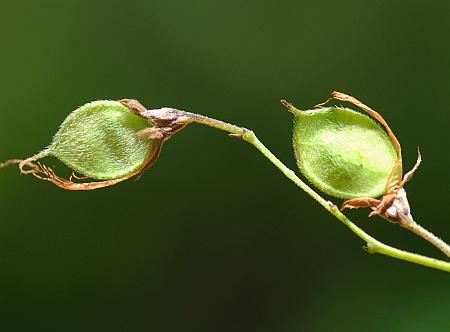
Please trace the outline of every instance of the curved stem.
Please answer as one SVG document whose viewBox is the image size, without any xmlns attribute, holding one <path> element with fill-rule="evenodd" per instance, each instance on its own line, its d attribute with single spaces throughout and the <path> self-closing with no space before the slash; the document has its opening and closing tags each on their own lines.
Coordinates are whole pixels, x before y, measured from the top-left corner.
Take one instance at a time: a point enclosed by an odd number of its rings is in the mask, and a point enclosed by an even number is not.
<svg viewBox="0 0 450 332">
<path fill-rule="evenodd" d="M 206 125 L 229 132 L 231 136 L 241 138 L 251 144 L 257 149 L 278 168 L 281 172 L 320 204 L 359 237 L 367 243 L 366 250 L 370 253 L 377 253 L 414 263 L 445 271 L 450 273 L 450 262 L 448 262 L 401 250 L 385 244 L 375 239 L 360 228 L 349 219 L 332 203 L 323 198 L 303 181 L 290 169 L 286 166 L 268 149 L 264 145 L 256 136 L 253 131 L 211 118 L 193 113 L 179 111 L 192 120 L 189 122 L 195 122 Z"/>
<path fill-rule="evenodd" d="M 339 220 L 347 226 L 350 230 L 367 243 L 367 249 L 369 253 L 378 253 L 414 263 L 450 272 L 450 263 L 432 258 L 412 253 L 392 247 L 381 242 L 372 237 L 346 217 L 335 205 L 329 202 L 324 199 L 304 182 L 291 170 L 287 167 L 262 144 L 252 131 L 251 134 L 243 137 L 247 141 L 253 145 L 267 158 L 284 174 L 298 186 L 311 196 L 322 206 Z"/>
</svg>

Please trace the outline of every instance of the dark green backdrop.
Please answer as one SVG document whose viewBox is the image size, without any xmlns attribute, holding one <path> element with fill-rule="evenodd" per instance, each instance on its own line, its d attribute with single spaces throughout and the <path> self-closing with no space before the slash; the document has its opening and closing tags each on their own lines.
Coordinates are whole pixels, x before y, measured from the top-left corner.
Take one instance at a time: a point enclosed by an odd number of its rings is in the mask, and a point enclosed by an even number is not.
<svg viewBox="0 0 450 332">
<path fill-rule="evenodd" d="M 193 125 L 168 141 L 158 162 L 139 180 L 92 192 L 67 192 L 28 176 L 20 176 L 15 166 L 0 171 L 0 325 L 1 331 L 228 331 L 449 331 L 450 283 L 449 274 L 362 251 L 362 242 L 287 179 L 249 145 L 209 128 Z M 413 165 L 420 144 L 424 161 L 414 180 L 406 186 L 416 220 L 450 241 L 448 187 L 450 182 L 448 153 L 450 64 L 450 6 L 448 1 L 73 1 L 2 1 L 0 5 L 0 160 L 30 156 L 46 146 L 67 114 L 83 103 L 98 99 L 136 98 L 149 107 L 174 106 L 252 128 L 263 142 L 291 168 L 296 168 L 291 147 L 291 115 L 278 103 L 282 96 L 304 109 L 324 100 L 334 88 L 359 97 L 384 115 L 402 143 L 406 169 Z M 348 215 L 382 242 L 442 258 L 441 254 L 417 237 L 381 220 L 365 218 L 368 211 L 351 211 Z"/>
</svg>

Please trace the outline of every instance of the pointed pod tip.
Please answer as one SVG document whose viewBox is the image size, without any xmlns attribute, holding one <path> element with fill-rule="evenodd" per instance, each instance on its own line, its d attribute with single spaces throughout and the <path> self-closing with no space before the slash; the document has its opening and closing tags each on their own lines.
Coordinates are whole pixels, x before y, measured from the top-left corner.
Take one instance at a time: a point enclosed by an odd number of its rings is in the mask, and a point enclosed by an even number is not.
<svg viewBox="0 0 450 332">
<path fill-rule="evenodd" d="M 288 109 L 293 106 L 292 105 L 292 104 L 286 100 L 285 99 L 281 99 L 280 102 L 280 103 Z"/>
<path fill-rule="evenodd" d="M 295 115 L 299 115 L 297 114 L 301 112 L 301 111 L 296 108 L 293 104 L 284 99 L 281 99 L 280 102 L 288 111 Z"/>
<path fill-rule="evenodd" d="M 138 100 L 134 99 L 122 99 L 118 101 L 130 110 L 130 112 L 131 112 L 137 115 L 142 116 L 142 113 L 146 111 L 147 110 L 146 107 L 141 104 Z"/>
<path fill-rule="evenodd" d="M 0 162 L 0 169 L 3 168 L 5 168 L 11 165 L 15 164 L 19 164 L 24 160 L 18 159 L 10 159 L 12 160 L 3 161 L 5 162 Z"/>
</svg>

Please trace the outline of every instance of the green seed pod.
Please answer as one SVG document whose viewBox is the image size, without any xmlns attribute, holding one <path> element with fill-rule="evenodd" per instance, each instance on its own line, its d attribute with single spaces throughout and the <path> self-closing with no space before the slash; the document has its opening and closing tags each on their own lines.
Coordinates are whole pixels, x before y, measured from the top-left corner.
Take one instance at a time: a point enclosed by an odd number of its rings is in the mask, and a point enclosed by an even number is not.
<svg viewBox="0 0 450 332">
<path fill-rule="evenodd" d="M 412 169 L 403 176 L 403 167 L 400 143 L 387 123 L 381 115 L 357 99 L 341 92 L 334 91 L 329 99 L 323 103 L 316 105 L 316 109 L 307 111 L 300 111 L 291 104 L 283 100 L 282 102 L 295 116 L 294 135 L 293 139 L 295 153 L 300 170 L 313 184 L 326 193 L 341 198 L 347 199 L 340 209 L 351 209 L 369 207 L 372 211 L 369 216 L 377 215 L 391 222 L 398 223 L 406 228 L 413 221 L 404 186 L 413 176 L 422 161 L 419 150 L 416 163 Z M 371 119 L 365 115 L 343 107 L 322 107 L 332 99 L 350 103 L 356 106 L 372 117 Z M 372 118 L 376 119 L 385 129 L 384 131 Z"/>
<path fill-rule="evenodd" d="M 396 149 L 385 131 L 369 117 L 360 113 L 346 108 L 336 107 L 327 107 L 313 110 L 293 112 L 295 116 L 293 141 L 295 153 L 298 165 L 302 173 L 317 187 L 327 194 L 344 199 L 366 197 L 378 197 L 385 194 L 387 185 L 397 160 Z"/>
<path fill-rule="evenodd" d="M 88 103 L 71 113 L 61 125 L 52 142 L 46 149 L 34 156 L 25 160 L 10 160 L 6 164 L 19 163 L 19 167 L 22 173 L 31 174 L 38 178 L 49 181 L 62 188 L 70 190 L 90 190 L 113 185 L 141 173 L 157 159 L 164 137 L 154 137 L 147 135 L 141 135 L 142 132 L 157 130 L 152 125 L 152 123 L 139 112 L 146 109 L 140 103 L 134 100 L 114 101 L 102 100 Z M 57 176 L 51 168 L 35 162 L 47 156 L 56 157 L 77 173 L 97 181 L 87 182 L 72 182 L 72 177 L 68 180 Z M 127 107 L 129 102 L 140 110 Z"/>
<path fill-rule="evenodd" d="M 100 100 L 89 103 L 72 112 L 64 121 L 48 147 L 39 153 L 25 160 L 13 159 L 0 163 L 0 168 L 13 164 L 19 164 L 20 171 L 24 174 L 31 174 L 40 179 L 48 181 L 64 189 L 71 190 L 91 190 L 110 186 L 135 176 L 139 176 L 157 160 L 163 143 L 188 124 L 194 121 L 199 121 L 206 118 L 172 108 L 147 109 L 135 99 L 123 99 L 119 101 Z M 48 156 L 56 157 L 73 170 L 70 180 L 60 177 L 50 168 L 37 161 Z M 73 172 L 96 181 L 78 182 L 73 182 L 72 178 L 80 180 Z"/>
<path fill-rule="evenodd" d="M 128 108 L 116 101 L 101 100 L 89 103 L 72 112 L 65 120 L 54 137 L 51 145 L 47 148 L 48 154 L 58 158 L 75 171 L 90 178 L 103 180 L 116 179 L 127 175 L 143 167 L 151 157 L 153 140 L 139 137 L 135 134 L 139 131 L 150 126 L 147 120 L 130 112 Z"/>
</svg>

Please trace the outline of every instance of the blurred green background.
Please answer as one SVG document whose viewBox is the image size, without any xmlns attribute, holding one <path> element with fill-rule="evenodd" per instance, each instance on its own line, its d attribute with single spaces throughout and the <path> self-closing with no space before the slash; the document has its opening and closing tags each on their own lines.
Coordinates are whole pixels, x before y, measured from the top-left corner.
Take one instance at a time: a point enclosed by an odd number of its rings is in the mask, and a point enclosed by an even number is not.
<svg viewBox="0 0 450 332">
<path fill-rule="evenodd" d="M 362 251 L 362 242 L 287 179 L 249 145 L 210 128 L 192 125 L 167 142 L 159 161 L 138 181 L 130 181 L 107 189 L 90 192 L 67 192 L 18 172 L 14 166 L 0 171 L 0 330 L 9 331 L 449 331 L 450 283 L 449 274 Z M 46 146 L 67 114 L 82 104 L 97 99 L 136 98 L 148 107 L 174 106 L 248 127 L 282 160 L 292 169 L 296 168 L 291 146 L 292 117 L 278 102 L 284 97 L 303 110 L 327 98 L 331 90 L 340 90 L 358 97 L 383 114 L 402 144 L 406 169 L 414 165 L 417 144 L 422 148 L 424 163 L 407 189 L 415 218 L 444 239 L 450 240 L 448 189 L 450 182 L 448 153 L 450 64 L 450 3 L 446 1 L 116 1 L 0 1 L 0 99 L 0 160 L 28 157 Z M 347 214 L 376 238 L 393 245 L 441 258 L 441 253 L 415 236 L 378 218 L 367 219 L 367 211 L 352 211 Z"/>
</svg>

